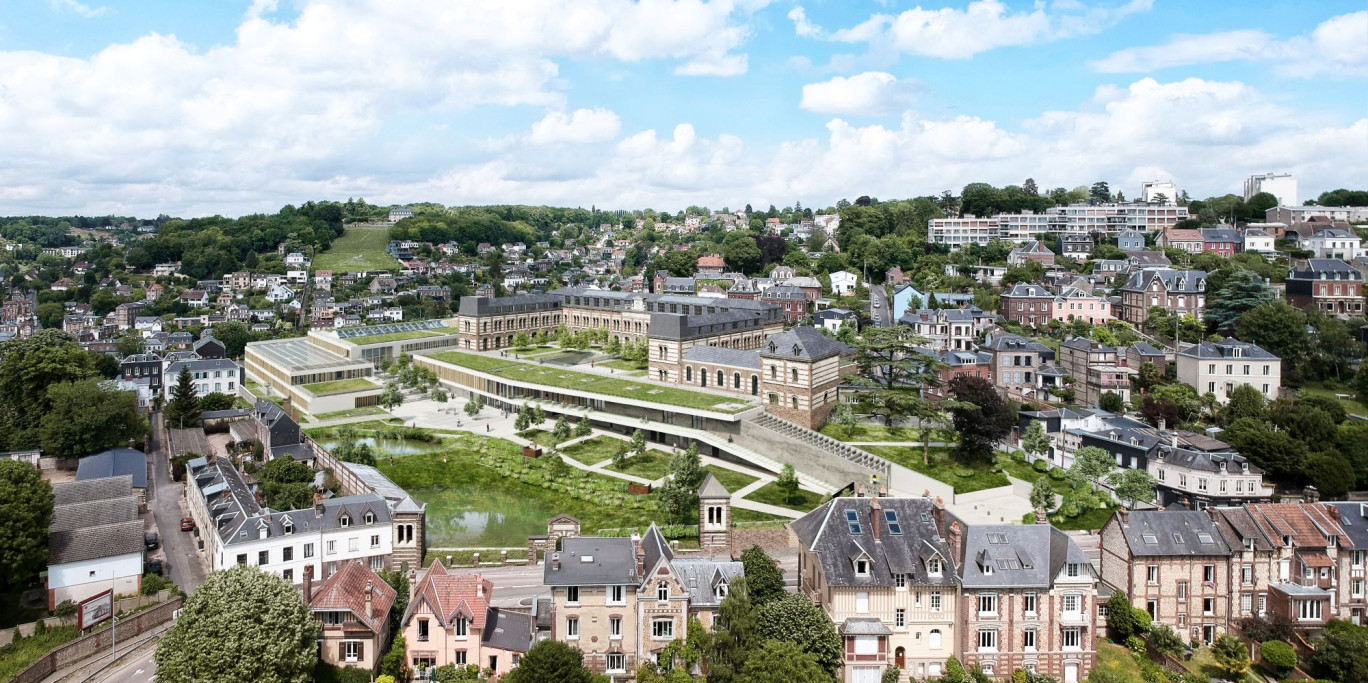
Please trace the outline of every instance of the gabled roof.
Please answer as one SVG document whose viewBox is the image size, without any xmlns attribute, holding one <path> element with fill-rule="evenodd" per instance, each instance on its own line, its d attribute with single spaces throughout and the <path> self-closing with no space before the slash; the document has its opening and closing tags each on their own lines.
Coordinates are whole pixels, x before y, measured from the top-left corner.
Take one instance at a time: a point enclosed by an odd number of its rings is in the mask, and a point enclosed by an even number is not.
<svg viewBox="0 0 1368 683">
<path fill-rule="evenodd" d="M 1003 292 L 1002 297 L 1031 297 L 1052 298 L 1054 295 L 1042 285 L 1025 283 L 1016 283 L 1010 290 Z"/>
<path fill-rule="evenodd" d="M 964 539 L 964 556 L 960 569 L 962 584 L 967 588 L 1008 587 L 1049 587 L 1067 563 L 1090 566 L 1089 560 L 1078 545 L 1065 533 L 1048 524 L 1018 525 L 971 525 L 966 529 Z"/>
<path fill-rule="evenodd" d="M 314 594 L 309 601 L 309 607 L 315 611 L 350 611 L 367 628 L 377 634 L 383 631 L 385 622 L 397 595 L 396 591 L 364 564 L 358 560 L 345 563 L 330 577 L 314 590 Z M 365 607 L 366 587 L 371 589 L 371 612 L 367 613 Z"/>
<path fill-rule="evenodd" d="M 448 573 L 440 561 L 435 561 L 412 591 L 409 605 L 401 623 L 408 624 L 419 606 L 425 604 L 437 617 L 442 626 L 448 626 L 458 618 L 464 618 L 472 628 L 483 629 L 488 615 L 493 583 L 478 574 L 463 574 L 457 575 Z"/>
<path fill-rule="evenodd" d="M 794 357 L 804 360 L 818 360 L 846 353 L 851 350 L 849 346 L 830 337 L 810 326 L 800 326 L 770 337 L 761 351 L 761 355 L 767 357 Z"/>
<path fill-rule="evenodd" d="M 1117 524 L 1134 556 L 1149 557 L 1230 556 L 1231 549 L 1207 511 L 1181 510 L 1139 510 L 1126 513 L 1127 521 L 1121 522 L 1120 512 L 1108 524 Z"/>
<path fill-rule="evenodd" d="M 927 586 L 954 586 L 956 578 L 956 563 L 949 546 L 938 532 L 933 500 L 925 498 L 890 498 L 843 497 L 831 500 L 789 525 L 805 548 L 815 553 L 827 584 L 835 586 L 894 586 L 893 574 L 909 574 L 911 584 Z M 873 500 L 878 500 L 881 514 L 879 539 L 875 539 L 870 517 Z M 857 575 L 854 559 L 866 555 L 871 561 L 867 577 Z M 940 577 L 929 576 L 926 562 L 933 557 L 939 557 L 943 565 Z M 887 515 L 891 511 L 901 533 L 892 533 Z"/>
</svg>

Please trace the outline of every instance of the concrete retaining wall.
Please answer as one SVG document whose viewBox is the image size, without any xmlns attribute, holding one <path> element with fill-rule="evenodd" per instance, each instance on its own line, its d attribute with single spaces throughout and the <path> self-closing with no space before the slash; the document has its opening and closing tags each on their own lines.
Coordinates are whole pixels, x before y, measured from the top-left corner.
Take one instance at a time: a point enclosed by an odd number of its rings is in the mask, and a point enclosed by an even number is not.
<svg viewBox="0 0 1368 683">
<path fill-rule="evenodd" d="M 38 683 L 57 671 L 111 647 L 111 632 L 109 628 L 103 629 L 57 647 L 36 660 L 10 680 L 10 683 Z M 171 619 L 175 610 L 182 606 L 183 599 L 177 598 L 161 605 L 119 620 L 116 626 L 117 639 L 124 641 Z"/>
<path fill-rule="evenodd" d="M 851 483 L 868 484 L 872 470 L 859 465 L 746 420 L 741 422 L 737 443 L 748 449 L 794 467 L 797 471 L 806 473 L 839 489 Z"/>
</svg>

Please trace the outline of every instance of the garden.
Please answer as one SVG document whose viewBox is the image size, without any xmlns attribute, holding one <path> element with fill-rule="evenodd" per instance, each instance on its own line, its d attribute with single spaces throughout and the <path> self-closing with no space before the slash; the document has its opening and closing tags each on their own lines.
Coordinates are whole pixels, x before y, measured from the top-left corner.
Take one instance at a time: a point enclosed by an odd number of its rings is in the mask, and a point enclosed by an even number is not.
<svg viewBox="0 0 1368 683">
<path fill-rule="evenodd" d="M 957 494 L 961 494 L 1010 485 L 1001 467 L 994 462 L 969 464 L 958 462 L 951 455 L 953 449 L 941 448 L 930 448 L 929 462 L 923 462 L 923 451 L 922 447 L 896 446 L 866 446 L 864 450 L 895 463 L 931 477 L 952 486 Z"/>
</svg>

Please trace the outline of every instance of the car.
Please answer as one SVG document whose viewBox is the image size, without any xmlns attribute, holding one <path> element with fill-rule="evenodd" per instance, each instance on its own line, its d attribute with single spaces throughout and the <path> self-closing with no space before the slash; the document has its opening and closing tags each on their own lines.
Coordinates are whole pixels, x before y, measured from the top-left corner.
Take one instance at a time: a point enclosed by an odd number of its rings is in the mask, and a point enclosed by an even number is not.
<svg viewBox="0 0 1368 683">
<path fill-rule="evenodd" d="M 145 536 L 145 546 L 146 550 L 156 550 L 159 546 L 159 537 L 157 533 L 153 532 L 148 532 Z"/>
<path fill-rule="evenodd" d="M 873 308 L 877 309 L 881 307 L 881 303 L 877 300 L 873 301 Z"/>
<path fill-rule="evenodd" d="M 159 576 L 163 575 L 164 568 L 163 561 L 156 559 L 154 559 L 147 562 L 146 569 L 146 573 L 155 574 Z"/>
<path fill-rule="evenodd" d="M 195 529 L 195 523 L 193 519 L 189 517 L 183 517 L 180 523 L 180 531 L 191 531 Z"/>
</svg>

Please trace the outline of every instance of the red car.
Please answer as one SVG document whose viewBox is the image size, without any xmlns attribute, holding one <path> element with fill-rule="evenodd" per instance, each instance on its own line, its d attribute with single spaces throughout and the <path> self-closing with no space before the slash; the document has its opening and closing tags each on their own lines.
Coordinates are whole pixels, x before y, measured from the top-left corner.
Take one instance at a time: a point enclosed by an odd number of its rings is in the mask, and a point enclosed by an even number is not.
<svg viewBox="0 0 1368 683">
<path fill-rule="evenodd" d="M 183 517 L 180 523 L 180 527 L 181 531 L 192 531 L 195 527 L 195 523 L 193 519 L 189 517 Z"/>
</svg>

